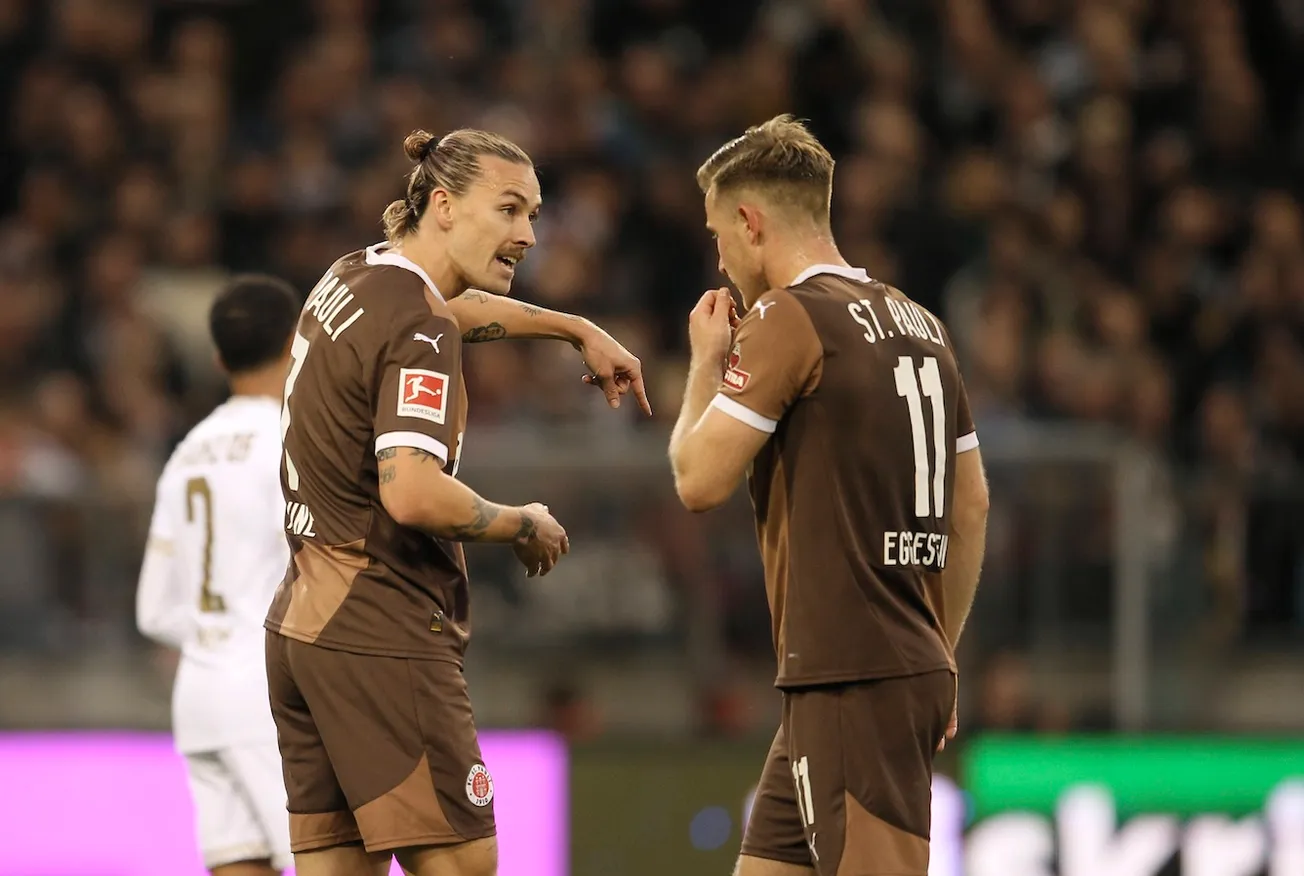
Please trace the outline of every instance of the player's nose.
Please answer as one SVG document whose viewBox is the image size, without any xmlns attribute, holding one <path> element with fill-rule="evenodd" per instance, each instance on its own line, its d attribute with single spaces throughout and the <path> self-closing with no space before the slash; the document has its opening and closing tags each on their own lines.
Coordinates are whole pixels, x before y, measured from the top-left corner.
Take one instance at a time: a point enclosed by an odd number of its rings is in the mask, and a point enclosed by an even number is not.
<svg viewBox="0 0 1304 876">
<path fill-rule="evenodd" d="M 527 219 L 518 226 L 515 244 L 526 249 L 533 247 L 536 242 L 536 238 L 533 224 Z"/>
</svg>

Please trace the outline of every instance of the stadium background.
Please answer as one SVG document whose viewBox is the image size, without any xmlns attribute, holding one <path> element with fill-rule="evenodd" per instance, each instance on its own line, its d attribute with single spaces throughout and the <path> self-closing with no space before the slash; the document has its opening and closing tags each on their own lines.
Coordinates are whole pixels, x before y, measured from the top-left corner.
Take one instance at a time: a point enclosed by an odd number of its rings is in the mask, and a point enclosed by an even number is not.
<svg viewBox="0 0 1304 876">
<path fill-rule="evenodd" d="M 165 731 L 172 659 L 134 634 L 132 596 L 156 474 L 177 437 L 223 397 L 203 323 L 211 295 L 233 271 L 271 270 L 306 292 L 336 255 L 380 239 L 379 212 L 402 188 L 402 137 L 413 128 L 489 127 L 517 139 L 535 158 L 546 195 L 537 248 L 517 274 L 520 297 L 594 317 L 644 359 L 656 417 L 606 411 L 566 345 L 535 342 L 481 344 L 467 358 L 473 400 L 462 474 L 496 500 L 547 500 L 572 535 L 574 553 L 544 582 L 526 582 L 505 555 L 473 550 L 477 635 L 467 667 L 482 727 L 551 729 L 568 747 L 569 874 L 727 873 L 745 801 L 777 716 L 766 608 L 746 499 L 703 519 L 676 507 L 663 451 L 685 373 L 685 313 L 703 289 L 720 284 L 692 171 L 723 140 L 782 110 L 804 117 L 839 158 L 834 226 L 846 257 L 945 316 L 957 343 L 993 484 L 987 565 L 963 652 L 961 740 L 943 760 L 974 820 L 1020 806 L 1047 814 L 1077 780 L 1105 782 L 1121 812 L 1257 814 L 1279 782 L 1304 768 L 1304 532 L 1304 5 L 1294 0 L 356 0 L 0 0 L 0 688 L 0 785 L 45 786 L 45 804 L 15 803 L 0 821 L 0 875 L 71 874 L 78 832 L 59 831 L 49 870 L 12 857 L 71 805 L 116 799 L 115 748 L 71 750 L 108 737 L 32 737 L 23 731 Z M 1304 874 L 1304 807 L 1281 802 L 1257 870 L 1253 849 L 1216 833 L 1212 847 L 1266 876 Z M 1133 873 L 1066 848 L 1076 823 L 1060 807 L 1058 863 L 1025 874 Z M 120 815 L 122 844 L 158 841 L 160 789 Z M 970 843 L 970 876 L 987 873 Z M 95 761 L 110 788 L 89 787 Z"/>
</svg>

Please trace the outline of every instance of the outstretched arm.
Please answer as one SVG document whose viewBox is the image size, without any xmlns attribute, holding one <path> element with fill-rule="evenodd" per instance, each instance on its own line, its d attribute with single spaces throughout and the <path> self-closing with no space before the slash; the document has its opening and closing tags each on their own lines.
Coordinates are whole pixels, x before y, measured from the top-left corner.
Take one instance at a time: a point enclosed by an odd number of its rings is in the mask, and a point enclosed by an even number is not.
<svg viewBox="0 0 1304 876">
<path fill-rule="evenodd" d="M 619 397 L 631 390 L 645 413 L 650 416 L 652 411 L 646 395 L 640 361 L 600 327 L 583 317 L 551 310 L 528 303 L 472 289 L 447 302 L 458 321 L 463 343 L 476 343 L 506 339 L 551 339 L 567 341 L 578 350 L 591 373 L 584 380 L 602 388 L 612 408 L 619 407 Z"/>
<path fill-rule="evenodd" d="M 548 339 L 565 340 L 580 349 L 586 334 L 597 330 L 596 326 L 579 316 L 562 313 L 499 295 L 494 295 L 472 288 L 447 303 L 459 322 L 463 343 L 477 343 L 511 338 L 520 339 Z"/>
</svg>

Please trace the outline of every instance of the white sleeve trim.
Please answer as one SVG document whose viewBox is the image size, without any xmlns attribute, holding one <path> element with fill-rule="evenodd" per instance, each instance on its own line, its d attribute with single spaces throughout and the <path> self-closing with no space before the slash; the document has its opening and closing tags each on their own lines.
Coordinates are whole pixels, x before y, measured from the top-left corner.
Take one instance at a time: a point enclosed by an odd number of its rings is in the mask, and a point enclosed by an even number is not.
<svg viewBox="0 0 1304 876">
<path fill-rule="evenodd" d="M 722 394 L 717 394 L 712 401 L 710 406 L 719 409 L 724 413 L 764 433 L 771 434 L 776 431 L 778 421 L 763 416 L 753 411 L 737 401 Z"/>
<path fill-rule="evenodd" d="M 375 452 L 400 447 L 408 447 L 420 449 L 430 453 L 438 458 L 442 462 L 447 463 L 449 453 L 447 445 L 434 438 L 419 432 L 409 431 L 396 431 L 377 436 L 375 444 Z"/>
<path fill-rule="evenodd" d="M 979 445 L 979 440 L 976 431 L 972 431 L 967 434 L 959 437 L 956 443 L 956 453 L 962 453 L 976 449 Z"/>
</svg>

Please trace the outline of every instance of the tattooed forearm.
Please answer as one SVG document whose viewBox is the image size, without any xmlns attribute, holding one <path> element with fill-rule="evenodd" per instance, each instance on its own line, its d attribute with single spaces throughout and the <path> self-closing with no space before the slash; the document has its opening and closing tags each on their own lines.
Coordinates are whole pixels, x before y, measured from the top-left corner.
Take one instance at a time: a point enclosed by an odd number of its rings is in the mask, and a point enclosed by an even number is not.
<svg viewBox="0 0 1304 876">
<path fill-rule="evenodd" d="M 499 507 L 480 498 L 476 497 L 473 501 L 472 511 L 474 516 L 470 522 L 456 525 L 451 529 L 452 540 L 473 541 L 483 536 L 499 513 Z"/>
<path fill-rule="evenodd" d="M 542 313 L 542 309 L 526 302 L 521 301 L 517 303 L 520 308 L 527 316 L 536 317 Z"/>
<path fill-rule="evenodd" d="M 501 323 L 493 322 L 487 325 L 472 327 L 463 333 L 462 340 L 467 343 L 477 343 L 498 340 L 507 336 L 507 330 Z"/>
<path fill-rule="evenodd" d="M 533 538 L 536 532 L 537 528 L 535 521 L 532 517 L 522 512 L 520 525 L 514 537 L 515 541 L 520 542 L 526 542 Z"/>
<path fill-rule="evenodd" d="M 463 293 L 462 298 L 483 304 L 489 302 L 489 295 L 484 291 L 473 289 L 469 289 Z"/>
</svg>

